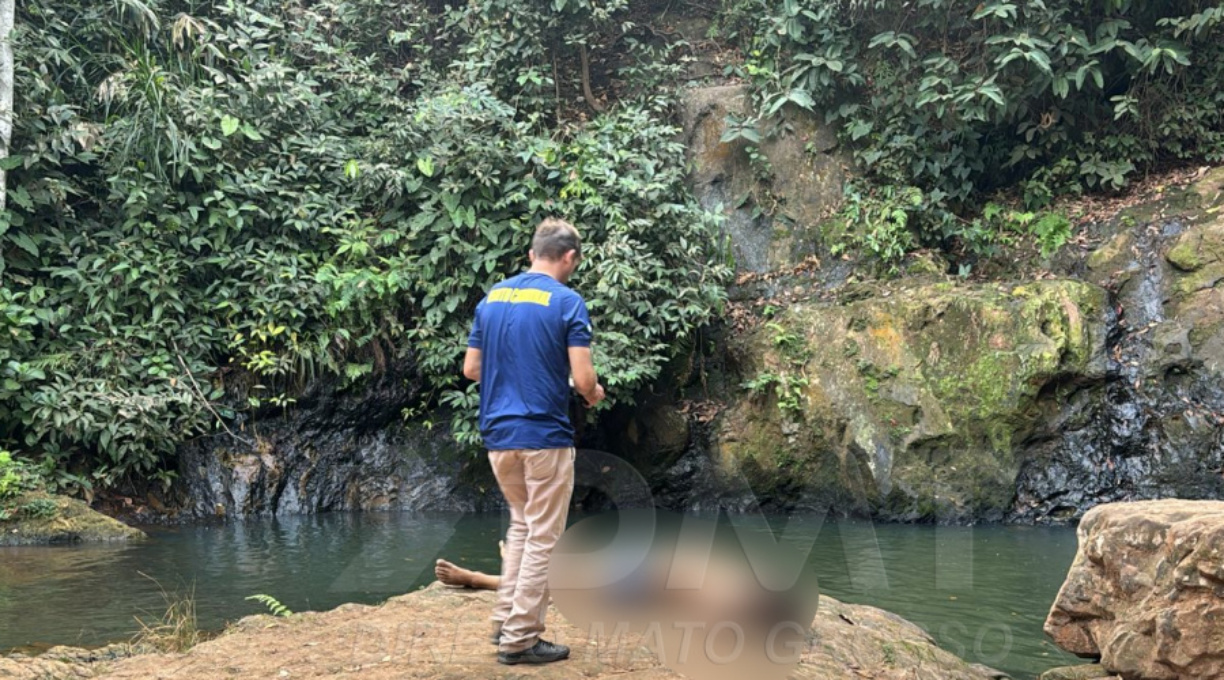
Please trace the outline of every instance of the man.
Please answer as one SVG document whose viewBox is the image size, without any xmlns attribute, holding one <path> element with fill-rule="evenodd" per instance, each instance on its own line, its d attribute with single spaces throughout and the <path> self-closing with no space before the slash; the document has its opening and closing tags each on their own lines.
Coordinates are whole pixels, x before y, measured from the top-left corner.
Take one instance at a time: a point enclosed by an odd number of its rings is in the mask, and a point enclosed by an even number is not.
<svg viewBox="0 0 1224 680">
<path fill-rule="evenodd" d="M 477 307 L 464 364 L 464 376 L 480 383 L 480 428 L 492 467 L 511 512 L 497 602 L 492 615 L 493 639 L 499 644 L 498 661 L 507 665 L 548 663 L 568 658 L 569 648 L 541 639 L 548 603 L 547 574 L 551 553 L 566 524 L 574 477 L 573 427 L 568 418 L 569 378 L 590 407 L 599 403 L 606 395 L 595 374 L 590 348 L 591 332 L 588 312 L 581 296 L 564 285 L 580 264 L 581 246 L 576 228 L 561 219 L 546 219 L 537 227 L 529 254 L 531 270 L 495 285 Z"/>
</svg>

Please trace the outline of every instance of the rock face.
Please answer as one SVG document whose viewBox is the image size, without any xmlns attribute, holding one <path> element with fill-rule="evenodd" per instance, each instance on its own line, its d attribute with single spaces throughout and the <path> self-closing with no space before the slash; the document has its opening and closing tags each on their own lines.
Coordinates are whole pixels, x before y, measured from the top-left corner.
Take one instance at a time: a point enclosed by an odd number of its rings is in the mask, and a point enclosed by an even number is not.
<svg viewBox="0 0 1224 680">
<path fill-rule="evenodd" d="M 14 500 L 11 504 L 16 510 L 16 517 L 7 521 L 0 521 L 0 547 L 19 545 L 36 545 L 89 542 L 125 542 L 145 538 L 145 533 L 95 511 L 83 502 L 71 498 L 31 493 Z M 40 508 L 38 514 L 22 508 Z"/>
<path fill-rule="evenodd" d="M 745 388 L 723 391 L 728 405 L 711 439 L 709 456 L 718 470 L 747 477 L 757 498 L 776 508 L 830 507 L 899 520 L 1004 520 L 1024 522 L 1067 521 L 1102 503 L 1170 497 L 1224 499 L 1224 223 L 1224 167 L 1170 198 L 1134 210 L 1086 233 L 1102 244 L 1087 258 L 1070 257 L 1054 267 L 1070 277 L 1033 283 L 956 285 L 917 278 L 880 286 L 847 285 L 834 302 L 776 303 L 783 309 L 745 335 L 731 338 L 731 372 Z M 693 453 L 682 457 L 683 470 L 703 470 Z"/>
<path fill-rule="evenodd" d="M 331 379 L 321 379 L 310 385 L 291 411 L 267 413 L 243 424 L 240 443 L 225 433 L 203 438 L 179 450 L 180 483 L 170 498 L 155 502 L 189 517 L 295 514 L 335 510 L 415 510 L 470 511 L 496 506 L 501 496 L 485 493 L 497 487 L 484 459 L 461 453 L 449 436 L 449 422 L 431 428 L 418 424 L 405 424 L 401 412 L 415 397 L 411 366 L 393 366 L 370 384 L 346 389 Z"/>
<path fill-rule="evenodd" d="M 748 86 L 729 85 L 689 90 L 684 99 L 682 121 L 693 171 L 690 182 L 695 195 L 705 209 L 721 208 L 727 216 L 726 228 L 739 272 L 763 272 L 787 267 L 816 252 L 818 224 L 841 204 L 846 162 L 837 152 L 836 132 L 819 124 L 815 118 L 801 111 L 785 110 L 782 127 L 766 129 L 766 123 L 749 131 L 759 138 L 757 159 L 753 161 L 748 149 L 750 142 L 741 137 L 724 143 L 728 116 L 742 120 L 750 116 L 751 102 Z"/>
<path fill-rule="evenodd" d="M 488 638 L 488 613 L 495 597 L 492 592 L 454 590 L 435 585 L 420 592 L 393 598 L 381 607 L 346 605 L 325 613 L 306 612 L 287 618 L 246 617 L 217 639 L 199 645 L 184 654 L 152 654 L 104 663 L 83 663 L 71 654 L 62 659 L 0 659 L 0 677 L 29 680 L 95 677 L 99 680 L 143 679 L 169 675 L 182 680 L 217 678 L 221 668 L 225 678 L 333 677 L 341 675 L 363 680 L 485 678 L 525 678 L 522 669 L 498 664 Z M 890 613 L 870 607 L 844 604 L 823 597 L 800 662 L 788 677 L 798 680 L 842 680 L 853 676 L 881 680 L 989 680 L 1006 677 L 985 667 L 971 665 L 940 648 L 921 629 Z M 633 635 L 595 639 L 564 622 L 553 609 L 548 619 L 549 639 L 568 645 L 573 649 L 570 660 L 530 669 L 525 676 L 544 679 L 631 677 L 637 680 L 681 680 L 681 676 L 662 668 L 646 645 L 651 640 Z"/>
<path fill-rule="evenodd" d="M 1045 624 L 1045 631 L 1060 647 L 1082 656 L 1100 657 L 1100 666 L 1129 680 L 1192 680 L 1224 677 L 1224 502 L 1171 500 L 1101 505 L 1086 513 L 1078 529 L 1079 552 Z"/>
<path fill-rule="evenodd" d="M 1054 436 L 1033 444 L 1017 484 L 1016 520 L 1075 517 L 1096 503 L 1169 497 L 1224 499 L 1224 356 L 1224 223 L 1218 213 L 1221 197 L 1215 186 L 1224 181 L 1224 167 L 1208 175 L 1175 203 L 1147 208 L 1156 214 L 1121 217 L 1133 225 L 1114 234 L 1087 259 L 1081 276 L 1111 290 L 1111 302 L 1120 313 L 1109 331 L 1109 374 L 1104 384 L 1063 392 L 1065 404 Z M 1204 195 L 1215 203 L 1201 203 Z"/>
<path fill-rule="evenodd" d="M 980 517 L 1001 518 L 1010 508 L 1021 463 L 1016 450 L 1045 427 L 1044 415 L 1055 390 L 1079 382 L 1101 381 L 1106 371 L 1106 331 L 1111 312 L 1104 289 L 1075 281 L 1045 281 L 1015 286 L 959 286 L 935 284 L 875 291 L 867 298 L 836 304 L 799 304 L 783 311 L 734 346 L 738 373 L 748 381 L 747 395 L 734 402 L 721 419 L 712 451 L 722 467 L 740 471 L 758 494 L 768 497 L 819 497 L 834 505 L 901 519 Z"/>
</svg>

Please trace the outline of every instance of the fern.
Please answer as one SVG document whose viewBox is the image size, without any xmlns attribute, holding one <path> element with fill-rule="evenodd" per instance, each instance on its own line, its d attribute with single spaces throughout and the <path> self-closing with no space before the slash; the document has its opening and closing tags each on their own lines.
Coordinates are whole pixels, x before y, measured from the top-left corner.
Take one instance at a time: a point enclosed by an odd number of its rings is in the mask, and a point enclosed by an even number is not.
<svg viewBox="0 0 1224 680">
<path fill-rule="evenodd" d="M 274 617 L 288 617 L 293 615 L 293 612 L 275 598 L 271 596 L 263 594 L 256 594 L 245 598 L 245 600 L 255 600 L 266 606 Z"/>
</svg>

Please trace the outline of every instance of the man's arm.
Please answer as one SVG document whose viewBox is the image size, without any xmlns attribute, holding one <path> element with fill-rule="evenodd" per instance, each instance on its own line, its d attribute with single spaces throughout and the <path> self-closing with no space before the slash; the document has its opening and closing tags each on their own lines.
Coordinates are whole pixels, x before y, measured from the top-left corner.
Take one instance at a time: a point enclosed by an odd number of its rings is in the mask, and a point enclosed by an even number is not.
<svg viewBox="0 0 1224 680">
<path fill-rule="evenodd" d="M 465 356 L 463 370 L 463 375 L 467 378 L 475 382 L 480 382 L 481 376 L 481 350 L 473 347 L 468 347 Z"/>
<path fill-rule="evenodd" d="M 593 407 L 605 398 L 604 387 L 599 384 L 593 363 L 590 347 L 568 347 L 569 361 L 575 389 L 587 402 L 588 406 Z"/>
</svg>

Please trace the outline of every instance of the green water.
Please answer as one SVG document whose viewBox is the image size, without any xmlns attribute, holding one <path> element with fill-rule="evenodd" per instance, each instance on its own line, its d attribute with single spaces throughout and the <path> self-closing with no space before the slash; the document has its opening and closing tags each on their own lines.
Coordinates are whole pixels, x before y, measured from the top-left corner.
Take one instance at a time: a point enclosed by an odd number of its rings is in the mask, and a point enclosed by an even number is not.
<svg viewBox="0 0 1224 680">
<path fill-rule="evenodd" d="M 0 548 L 0 650 L 61 644 L 89 646 L 128 638 L 139 626 L 135 618 L 153 620 L 165 610 L 164 590 L 172 594 L 193 590 L 201 626 L 212 629 L 264 608 L 243 598 L 253 594 L 270 594 L 295 611 L 328 609 L 345 602 L 375 603 L 433 581 L 432 561 L 439 556 L 494 574 L 498 569 L 497 541 L 505 530 L 501 515 L 327 514 L 316 516 L 242 521 L 216 525 L 149 529 L 153 540 L 133 546 Z M 1040 627 L 1075 554 L 1075 532 L 1069 528 L 913 526 L 802 520 L 800 531 L 816 538 L 811 560 L 823 593 L 846 601 L 884 607 L 924 627 L 942 646 L 972 662 L 984 663 L 1022 678 L 1032 678 L 1046 668 L 1075 661 L 1045 640 Z"/>
</svg>

